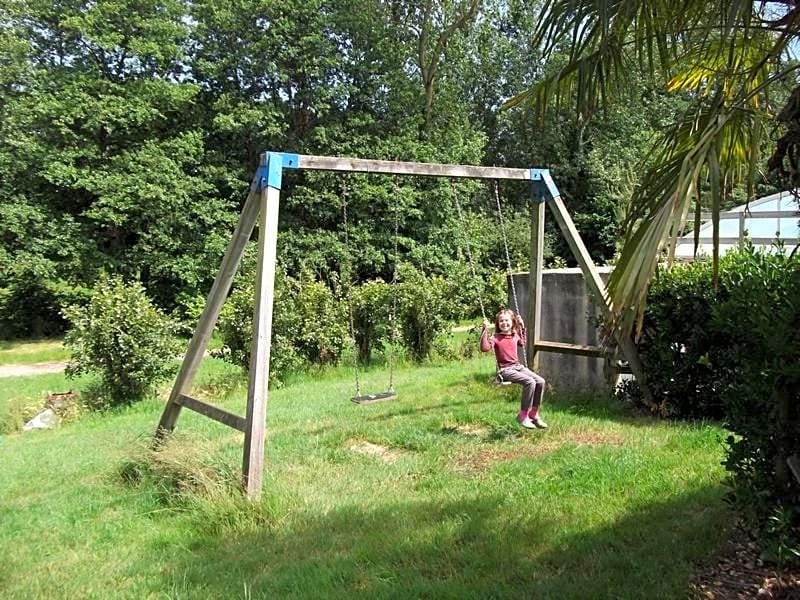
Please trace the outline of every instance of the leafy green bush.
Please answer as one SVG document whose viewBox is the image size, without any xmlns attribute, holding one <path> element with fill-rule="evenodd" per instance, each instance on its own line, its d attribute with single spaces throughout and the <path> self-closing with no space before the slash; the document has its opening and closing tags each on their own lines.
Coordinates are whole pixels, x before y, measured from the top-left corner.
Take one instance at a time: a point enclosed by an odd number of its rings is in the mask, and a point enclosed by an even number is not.
<svg viewBox="0 0 800 600">
<path fill-rule="evenodd" d="M 725 466 L 732 473 L 734 486 L 733 497 L 749 521 L 761 530 L 767 543 L 766 553 L 768 558 L 780 561 L 800 559 L 800 483 L 791 472 L 787 459 L 800 456 L 800 255 L 757 253 L 751 246 L 739 252 L 727 255 L 722 264 L 719 284 L 726 293 L 724 298 L 712 308 L 711 328 L 721 337 L 712 362 L 726 407 L 725 423 L 732 433 L 727 439 L 728 449 Z"/>
<path fill-rule="evenodd" d="M 153 385 L 169 377 L 175 367 L 175 358 L 178 348 L 174 335 L 175 327 L 170 319 L 152 305 L 140 282 L 125 283 L 122 279 L 104 277 L 96 285 L 86 306 L 74 306 L 63 309 L 64 316 L 72 324 L 63 341 L 72 354 L 66 372 L 70 376 L 94 371 L 100 375 L 100 386 L 103 393 L 101 407 L 129 404 L 143 398 Z"/>
<path fill-rule="evenodd" d="M 61 280 L 40 278 L 33 271 L 14 276 L 7 287 L 0 289 L 0 338 L 8 339 L 21 338 L 38 338 L 62 335 L 68 325 L 61 312 L 64 307 L 77 304 L 86 304 L 91 290 L 79 285 L 74 285 Z"/>
<path fill-rule="evenodd" d="M 41 411 L 43 407 L 43 402 L 38 402 L 22 396 L 18 396 L 10 399 L 0 412 L 0 434 L 16 433 L 22 430 L 23 425 Z"/>
<path fill-rule="evenodd" d="M 344 307 L 336 301 L 330 289 L 320 282 L 302 281 L 278 274 L 275 279 L 272 332 L 270 351 L 270 381 L 279 385 L 287 374 L 298 370 L 308 364 L 326 364 L 338 362 L 348 339 Z M 251 277 L 242 276 L 238 281 L 235 289 L 222 309 L 218 325 L 218 330 L 224 345 L 230 349 L 227 360 L 247 370 L 250 366 L 254 301 L 254 284 Z"/>
<path fill-rule="evenodd" d="M 391 340 L 391 322 L 392 303 L 397 300 L 395 295 L 397 291 L 392 289 L 391 285 L 379 280 L 366 282 L 352 289 L 350 301 L 352 305 L 354 334 L 358 352 L 358 358 L 360 362 L 367 363 L 371 360 L 373 350 L 378 344 Z"/>
<path fill-rule="evenodd" d="M 649 291 L 643 334 L 639 347 L 650 390 L 669 416 L 722 418 L 730 431 L 725 465 L 732 475 L 732 498 L 746 520 L 762 532 L 769 559 L 784 560 L 800 558 L 800 483 L 791 472 L 787 459 L 800 456 L 800 265 L 800 255 L 764 254 L 750 245 L 725 255 L 720 263 L 719 289 L 714 291 L 711 263 L 699 262 L 661 272 Z M 625 389 L 629 399 L 636 399 L 636 389 Z"/>
<path fill-rule="evenodd" d="M 290 280 L 294 289 L 292 294 L 294 301 L 292 306 L 280 307 L 287 310 L 285 317 L 286 321 L 291 322 L 290 329 L 293 344 L 304 359 L 314 364 L 337 364 L 349 339 L 345 304 L 337 301 L 330 289 L 322 282 L 303 280 Z"/>
<path fill-rule="evenodd" d="M 452 312 L 450 298 L 450 287 L 445 279 L 439 276 L 429 276 L 408 265 L 403 265 L 399 272 L 400 283 L 398 292 L 399 304 L 399 320 L 403 344 L 413 359 L 419 361 L 429 356 L 436 337 L 448 331 L 449 327 L 448 318 Z"/>
<path fill-rule="evenodd" d="M 649 289 L 643 332 L 637 346 L 648 376 L 648 385 L 653 396 L 660 404 L 664 413 L 673 417 L 688 418 L 722 418 L 723 408 L 715 375 L 710 363 L 710 357 L 726 334 L 709 327 L 712 308 L 722 292 L 715 291 L 712 280 L 713 274 L 709 263 L 696 262 L 685 265 L 678 265 L 668 271 L 660 271 Z"/>
<path fill-rule="evenodd" d="M 221 310 L 216 327 L 217 332 L 226 350 L 221 356 L 225 360 L 246 370 L 249 369 L 250 359 L 250 349 L 252 341 L 253 301 L 254 293 L 254 284 L 239 280 L 234 286 Z M 278 286 L 278 279 L 276 275 L 276 294 Z"/>
<path fill-rule="evenodd" d="M 507 271 L 495 270 L 488 272 L 486 280 L 486 290 L 484 300 L 487 317 L 492 322 L 495 314 L 502 308 L 508 306 L 508 295 L 509 287 Z"/>
<path fill-rule="evenodd" d="M 495 269 L 485 269 L 477 266 L 474 276 L 468 264 L 464 263 L 453 262 L 452 267 L 446 274 L 446 281 L 449 288 L 447 311 L 447 318 L 456 321 L 466 319 L 473 319 L 479 321 L 481 313 L 481 300 L 487 313 L 493 313 L 508 303 L 507 271 Z"/>
<path fill-rule="evenodd" d="M 246 370 L 250 369 L 255 286 L 253 278 L 241 277 L 223 307 L 217 326 L 217 330 L 224 345 L 230 352 L 222 356 L 224 359 Z M 301 368 L 304 362 L 291 340 L 291 333 L 298 323 L 293 323 L 286 317 L 290 312 L 291 300 L 285 281 L 286 277 L 276 274 L 274 292 L 272 336 L 270 350 L 270 383 L 279 385 L 286 375 Z"/>
<path fill-rule="evenodd" d="M 428 276 L 410 265 L 403 265 L 399 273 L 400 282 L 394 287 L 379 280 L 371 281 L 349 290 L 358 356 L 362 362 L 369 361 L 375 348 L 391 342 L 391 304 L 396 301 L 396 318 L 401 342 L 414 360 L 422 360 L 430 355 L 435 339 L 449 330 L 449 319 L 453 318 L 454 283 L 437 276 Z M 339 362 L 348 343 L 349 333 L 346 297 L 338 299 L 324 283 L 280 275 L 276 277 L 270 364 L 271 381 L 278 382 L 288 374 L 310 364 L 335 364 Z M 227 360 L 244 368 L 249 369 L 254 293 L 251 278 L 241 277 L 221 312 L 217 330 L 228 351 Z"/>
<path fill-rule="evenodd" d="M 203 295 L 183 292 L 177 295 L 175 299 L 175 308 L 170 312 L 171 316 L 176 322 L 180 332 L 181 336 L 190 337 L 193 333 L 206 304 L 207 297 Z"/>
</svg>

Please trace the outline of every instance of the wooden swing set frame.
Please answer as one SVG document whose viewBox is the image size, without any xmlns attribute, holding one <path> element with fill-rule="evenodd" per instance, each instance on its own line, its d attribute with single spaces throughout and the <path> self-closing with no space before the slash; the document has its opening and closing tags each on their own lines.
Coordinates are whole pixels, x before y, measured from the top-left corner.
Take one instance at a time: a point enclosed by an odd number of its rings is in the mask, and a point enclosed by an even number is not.
<svg viewBox="0 0 800 600">
<path fill-rule="evenodd" d="M 155 433 L 157 442 L 174 430 L 182 408 L 187 408 L 244 433 L 242 484 L 248 499 L 259 500 L 262 486 L 266 424 L 278 222 L 282 174 L 285 169 L 299 169 L 460 178 L 531 181 L 531 208 L 530 280 L 527 322 L 528 328 L 528 352 L 535 370 L 537 353 L 542 351 L 600 357 L 608 355 L 603 347 L 550 342 L 540 339 L 545 204 L 549 204 L 560 228 L 582 271 L 589 290 L 605 314 L 611 311 L 605 286 L 564 204 L 548 170 L 406 162 L 318 156 L 265 151 L 261 158 L 235 230 L 225 253 Z M 240 263 L 247 243 L 257 222 L 259 227 L 253 330 L 246 413 L 244 418 L 189 396 L 199 366 Z M 645 394 L 649 398 L 642 366 L 635 346 L 629 338 L 617 338 L 617 343 Z"/>
</svg>

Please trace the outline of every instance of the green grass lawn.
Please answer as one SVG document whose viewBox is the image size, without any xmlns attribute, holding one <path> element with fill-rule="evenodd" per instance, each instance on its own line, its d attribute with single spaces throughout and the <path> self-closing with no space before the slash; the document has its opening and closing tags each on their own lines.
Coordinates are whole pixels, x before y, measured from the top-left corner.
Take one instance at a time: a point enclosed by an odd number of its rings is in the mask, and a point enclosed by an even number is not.
<svg viewBox="0 0 800 600">
<path fill-rule="evenodd" d="M 2 436 L 0 445 L 0 596 L 7 598 L 69 597 L 107 598 L 685 598 L 693 569 L 722 545 L 731 519 L 723 502 L 722 429 L 712 424 L 674 424 L 635 415 L 603 397 L 549 394 L 544 414 L 551 426 L 547 431 L 525 431 L 516 426 L 517 390 L 489 386 L 492 362 L 485 357 L 437 366 L 400 366 L 394 376 L 400 395 L 395 401 L 365 406 L 352 404 L 353 382 L 346 370 L 307 374 L 270 393 L 263 501 L 252 507 L 230 490 L 240 470 L 243 435 L 186 410 L 168 447 L 154 457 L 147 448 L 164 403 L 160 398 L 108 414 L 89 416 L 55 430 Z M 242 377 L 231 367 L 213 359 L 205 360 L 194 395 L 221 398 L 220 406 L 243 415 L 246 400 Z M 387 385 L 385 371 L 361 373 L 366 391 L 379 391 Z"/>
<path fill-rule="evenodd" d="M 61 339 L 47 339 L 45 340 L 18 340 L 12 341 L 0 340 L 0 365 L 15 364 L 30 364 L 55 361 L 66 361 L 70 356 Z"/>
</svg>

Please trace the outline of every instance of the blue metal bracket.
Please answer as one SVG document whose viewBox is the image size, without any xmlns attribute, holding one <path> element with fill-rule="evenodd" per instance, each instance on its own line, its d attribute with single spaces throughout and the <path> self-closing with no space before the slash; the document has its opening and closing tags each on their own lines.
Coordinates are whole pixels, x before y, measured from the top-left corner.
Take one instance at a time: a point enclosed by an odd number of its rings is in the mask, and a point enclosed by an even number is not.
<svg viewBox="0 0 800 600">
<path fill-rule="evenodd" d="M 277 189 L 281 189 L 282 181 L 282 172 L 284 168 L 300 168 L 299 155 L 291 153 L 265 152 L 262 156 L 261 164 L 259 165 L 254 178 L 256 182 L 256 191 L 261 191 L 266 187 L 272 187 Z"/>
<path fill-rule="evenodd" d="M 543 202 L 560 196 L 560 193 L 552 178 L 548 169 L 530 169 L 530 176 L 532 183 L 531 194 L 533 202 Z"/>
</svg>

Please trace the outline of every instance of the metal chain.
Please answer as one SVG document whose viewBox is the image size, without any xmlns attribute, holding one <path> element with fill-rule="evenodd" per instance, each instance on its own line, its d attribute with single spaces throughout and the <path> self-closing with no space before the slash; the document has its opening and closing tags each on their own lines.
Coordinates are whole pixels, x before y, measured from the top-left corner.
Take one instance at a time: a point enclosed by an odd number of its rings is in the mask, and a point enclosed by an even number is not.
<svg viewBox="0 0 800 600">
<path fill-rule="evenodd" d="M 458 217 L 461 228 L 461 232 L 473 280 L 478 281 L 478 278 L 469 242 L 469 237 L 466 230 L 461 207 L 454 180 L 452 178 L 450 181 L 452 195 L 454 199 Z M 483 319 L 487 320 L 485 308 L 481 292 L 481 282 L 479 281 L 477 292 L 478 299 Z"/>
<path fill-rule="evenodd" d="M 395 351 L 397 340 L 396 320 L 397 308 L 397 275 L 399 254 L 398 253 L 399 221 L 399 188 L 396 177 L 394 180 L 394 229 L 393 252 L 394 250 L 392 281 L 391 287 L 392 295 L 392 303 L 390 317 L 390 336 L 391 346 L 389 356 L 389 382 L 388 391 L 393 392 L 394 388 L 393 383 Z"/>
<path fill-rule="evenodd" d="M 346 289 L 345 293 L 347 304 L 349 320 L 350 333 L 355 353 L 354 367 L 355 381 L 355 397 L 361 396 L 358 364 L 359 358 L 359 350 L 355 332 L 353 308 L 351 296 L 352 294 L 352 272 L 353 263 L 349 240 L 349 231 L 347 209 L 348 190 L 346 177 L 342 179 L 342 207 L 345 245 L 347 266 Z"/>
<path fill-rule="evenodd" d="M 462 236 L 470 267 L 473 280 L 478 281 L 478 285 L 477 294 L 484 323 L 488 320 L 486 314 L 485 307 L 480 289 L 481 289 L 482 283 L 478 278 L 469 242 L 469 237 L 467 233 L 462 211 L 458 195 L 456 189 L 455 181 L 451 178 L 450 182 L 452 195 L 454 199 L 461 228 Z M 498 378 L 499 376 L 500 366 L 495 353 L 495 365 Z"/>
<path fill-rule="evenodd" d="M 499 184 L 495 179 L 494 184 L 494 193 L 498 214 L 503 241 L 507 265 L 508 278 L 510 282 L 514 304 L 514 309 L 517 315 L 519 315 L 519 306 L 513 274 L 513 269 L 511 261 L 505 224 L 502 211 L 499 194 Z M 527 367 L 527 355 L 525 345 L 522 345 L 523 364 Z"/>
</svg>

